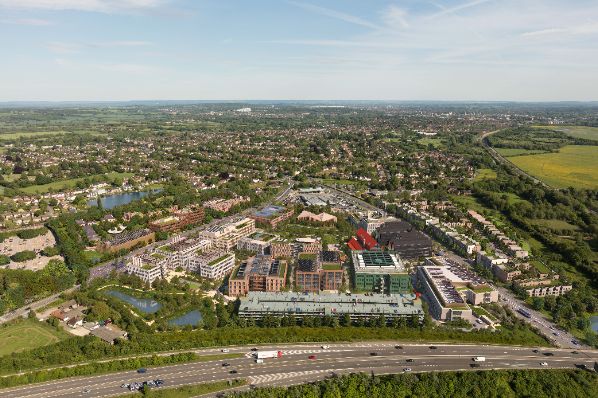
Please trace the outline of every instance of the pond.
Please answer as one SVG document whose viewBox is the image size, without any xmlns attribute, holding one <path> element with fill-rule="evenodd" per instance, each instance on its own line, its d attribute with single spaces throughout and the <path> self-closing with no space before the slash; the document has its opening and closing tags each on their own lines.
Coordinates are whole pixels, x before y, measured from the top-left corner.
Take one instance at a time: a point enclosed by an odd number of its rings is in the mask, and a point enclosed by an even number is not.
<svg viewBox="0 0 598 398">
<path fill-rule="evenodd" d="M 157 312 L 162 306 L 160 303 L 152 299 L 134 297 L 119 291 L 111 290 L 104 292 L 111 296 L 115 297 L 132 305 L 139 310 L 144 313 L 148 314 Z"/>
<path fill-rule="evenodd" d="M 591 328 L 594 332 L 598 333 L 598 316 L 594 316 L 590 317 Z"/>
<path fill-rule="evenodd" d="M 193 310 L 179 317 L 170 320 L 168 323 L 173 326 L 187 326 L 185 325 L 197 326 L 202 319 L 201 313 L 197 310 Z"/>
<path fill-rule="evenodd" d="M 133 201 L 139 200 L 153 193 L 157 193 L 163 191 L 160 189 L 156 189 L 156 190 L 136 192 L 131 192 L 125 193 L 106 196 L 100 198 L 101 203 L 103 208 L 109 210 L 115 207 L 127 204 Z M 96 199 L 87 201 L 87 206 L 97 206 L 98 203 Z"/>
</svg>

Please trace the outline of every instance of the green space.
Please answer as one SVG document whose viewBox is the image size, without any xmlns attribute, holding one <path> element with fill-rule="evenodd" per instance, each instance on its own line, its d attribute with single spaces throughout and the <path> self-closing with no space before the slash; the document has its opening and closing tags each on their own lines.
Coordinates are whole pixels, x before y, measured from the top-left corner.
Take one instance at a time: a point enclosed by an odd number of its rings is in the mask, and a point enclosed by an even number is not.
<svg viewBox="0 0 598 398">
<path fill-rule="evenodd" d="M 443 146 L 442 140 L 438 138 L 422 138 L 418 140 L 418 142 L 419 144 L 426 145 L 426 146 L 431 145 L 435 148 L 439 148 Z"/>
<path fill-rule="evenodd" d="M 86 250 L 82 252 L 83 257 L 86 259 L 91 263 L 95 263 L 101 260 L 102 256 L 103 255 L 99 252 L 95 250 Z"/>
<path fill-rule="evenodd" d="M 562 148 L 557 153 L 549 153 L 521 156 L 510 158 L 511 162 L 521 169 L 550 185 L 557 188 L 565 188 L 569 187 L 590 189 L 594 189 L 598 188 L 598 146 L 567 145 Z"/>
<path fill-rule="evenodd" d="M 473 181 L 477 181 L 489 179 L 496 179 L 497 175 L 497 174 L 494 170 L 485 168 L 484 168 L 477 170 L 476 174 Z"/>
<path fill-rule="evenodd" d="M 496 321 L 497 319 L 496 317 L 491 314 L 485 309 L 483 307 L 477 306 L 471 306 L 472 311 L 475 315 L 480 316 L 484 315 L 486 316 L 493 321 Z"/>
<path fill-rule="evenodd" d="M 578 138 L 594 140 L 598 140 L 598 127 L 580 126 L 533 126 L 538 128 L 547 129 L 556 131 L 560 131 L 570 136 Z"/>
<path fill-rule="evenodd" d="M 571 224 L 563 220 L 555 219 L 534 219 L 529 221 L 533 224 L 541 226 L 556 230 L 560 230 L 575 231 L 580 228 L 575 225 Z"/>
<path fill-rule="evenodd" d="M 320 381 L 288 387 L 267 387 L 236 393 L 236 398 L 295 398 L 299 397 L 320 398 L 359 398 L 363 397 L 376 398 L 443 398 L 447 397 L 506 398 L 524 397 L 529 398 L 591 398 L 598 397 L 598 375 L 594 372 L 575 370 L 562 370 L 499 370 L 491 371 L 407 373 L 391 375 L 377 375 L 367 372 L 332 377 Z"/>
<path fill-rule="evenodd" d="M 46 193 L 50 190 L 58 191 L 67 189 L 71 189 L 75 187 L 77 183 L 86 179 L 94 177 L 100 177 L 104 176 L 111 181 L 122 178 L 128 178 L 133 176 L 133 173 L 125 173 L 111 172 L 111 173 L 95 175 L 93 176 L 76 178 L 65 180 L 57 181 L 47 184 L 39 185 L 35 185 L 19 189 L 25 193 L 32 194 L 39 193 L 41 194 Z"/>
<path fill-rule="evenodd" d="M 20 138 L 44 137 L 55 135 L 66 134 L 71 133 L 67 131 L 41 131 L 39 132 L 24 132 L 4 133 L 0 133 L 0 140 L 12 140 Z"/>
<path fill-rule="evenodd" d="M 496 151 L 501 155 L 505 157 L 508 157 L 524 155 L 529 155 L 543 153 L 546 151 L 538 150 L 531 150 L 519 148 L 495 148 Z"/>
<path fill-rule="evenodd" d="M 341 265 L 337 264 L 329 263 L 325 263 L 321 265 L 324 270 L 340 270 L 342 269 Z"/>
<path fill-rule="evenodd" d="M 66 335 L 47 325 L 36 320 L 28 319 L 15 323 L 7 324 L 0 327 L 0 356 L 7 355 L 51 344 L 57 342 L 66 337 Z"/>
<path fill-rule="evenodd" d="M 6 174 L 2 176 L 5 181 L 9 182 L 13 182 L 20 178 L 21 175 L 19 174 Z"/>
<path fill-rule="evenodd" d="M 134 395 L 129 394 L 125 394 L 114 397 L 117 398 L 141 397 L 151 398 L 190 398 L 226 390 L 242 386 L 246 384 L 245 379 L 237 379 L 229 381 L 224 381 L 191 385 L 174 388 L 164 388 L 135 393 Z"/>
</svg>

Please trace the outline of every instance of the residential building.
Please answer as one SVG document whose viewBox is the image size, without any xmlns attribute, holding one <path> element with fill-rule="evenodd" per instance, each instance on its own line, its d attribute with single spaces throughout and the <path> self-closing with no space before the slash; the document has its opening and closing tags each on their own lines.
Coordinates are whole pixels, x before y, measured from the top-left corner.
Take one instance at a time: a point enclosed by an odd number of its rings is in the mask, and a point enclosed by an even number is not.
<svg viewBox="0 0 598 398">
<path fill-rule="evenodd" d="M 146 254 L 139 256 L 134 256 L 129 263 L 126 264 L 126 272 L 130 274 L 135 275 L 145 282 L 150 284 L 155 280 L 164 276 L 164 270 L 167 260 L 156 256 Z"/>
<path fill-rule="evenodd" d="M 526 290 L 527 294 L 531 297 L 559 296 L 565 294 L 573 289 L 573 285 L 558 285 L 556 286 L 550 286 L 540 287 L 532 289 Z"/>
<path fill-rule="evenodd" d="M 194 207 L 187 208 L 180 210 L 175 210 L 170 216 L 153 221 L 149 223 L 149 227 L 152 231 L 159 232 L 171 232 L 179 230 L 189 225 L 197 224 L 202 222 L 204 218 L 204 211 L 203 207 L 196 206 Z"/>
<path fill-rule="evenodd" d="M 215 247 L 228 251 L 236 246 L 239 240 L 250 235 L 255 232 L 255 222 L 253 219 L 245 217 L 237 217 L 225 223 L 213 226 L 204 231 L 202 235 L 212 240 Z"/>
<path fill-rule="evenodd" d="M 264 232 L 260 230 L 261 231 L 257 231 L 251 235 L 240 239 L 237 244 L 237 250 L 254 252 L 258 254 L 265 254 L 270 249 L 272 242 L 279 238 L 275 235 L 269 234 Z"/>
<path fill-rule="evenodd" d="M 112 253 L 122 250 L 127 250 L 132 248 L 137 245 L 145 245 L 155 241 L 155 234 L 147 228 L 135 231 L 126 231 L 117 235 L 111 239 L 101 244 L 99 248 Z"/>
<path fill-rule="evenodd" d="M 341 317 L 347 315 L 352 322 L 383 317 L 389 325 L 394 319 L 415 317 L 421 321 L 424 316 L 421 301 L 413 294 L 370 294 L 320 293 L 310 294 L 291 292 L 249 292 L 246 297 L 240 298 L 239 314 L 240 318 L 248 318 L 259 320 L 266 316 L 293 316 L 299 319 L 306 317 L 321 317 L 328 316 Z"/>
<path fill-rule="evenodd" d="M 272 242 L 271 247 L 271 253 L 274 258 L 287 258 L 296 257 L 300 253 L 319 253 L 322 249 L 322 243 L 319 237 L 314 238 L 310 237 L 305 237 L 301 238 L 297 238 L 293 241 L 280 241 Z"/>
<path fill-rule="evenodd" d="M 260 254 L 241 263 L 238 268 L 234 270 L 229 279 L 229 296 L 240 296 L 245 295 L 251 291 L 259 291 L 272 292 L 281 291 L 286 286 L 287 266 L 286 261 L 277 259 L 267 255 Z"/>
<path fill-rule="evenodd" d="M 216 199 L 203 203 L 203 206 L 214 210 L 226 213 L 234 206 L 240 204 L 244 202 L 248 202 L 250 199 L 248 196 L 247 198 L 240 196 L 242 197 L 238 197 L 230 199 Z"/>
<path fill-rule="evenodd" d="M 410 279 L 400 258 L 396 253 L 388 251 L 364 251 L 352 251 L 352 259 L 354 270 L 354 282 L 355 288 L 361 291 L 387 293 L 391 294 L 400 293 L 406 293 L 411 291 L 411 284 Z"/>
<path fill-rule="evenodd" d="M 214 280 L 223 278 L 234 268 L 235 262 L 235 257 L 234 253 L 223 252 L 218 250 L 200 254 L 194 256 L 189 259 L 187 270 L 190 272 L 197 272 L 201 277 Z"/>
</svg>

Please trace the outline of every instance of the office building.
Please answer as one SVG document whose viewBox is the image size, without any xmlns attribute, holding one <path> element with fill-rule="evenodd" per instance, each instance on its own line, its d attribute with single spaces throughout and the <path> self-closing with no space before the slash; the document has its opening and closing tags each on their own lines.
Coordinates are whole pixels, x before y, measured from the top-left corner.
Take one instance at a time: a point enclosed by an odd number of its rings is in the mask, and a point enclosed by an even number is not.
<svg viewBox="0 0 598 398">
<path fill-rule="evenodd" d="M 411 284 L 410 279 L 400 258 L 396 253 L 388 251 L 364 251 L 352 251 L 352 259 L 354 270 L 354 282 L 355 288 L 361 291 L 393 294 L 400 293 L 406 293 L 411 291 Z"/>
</svg>

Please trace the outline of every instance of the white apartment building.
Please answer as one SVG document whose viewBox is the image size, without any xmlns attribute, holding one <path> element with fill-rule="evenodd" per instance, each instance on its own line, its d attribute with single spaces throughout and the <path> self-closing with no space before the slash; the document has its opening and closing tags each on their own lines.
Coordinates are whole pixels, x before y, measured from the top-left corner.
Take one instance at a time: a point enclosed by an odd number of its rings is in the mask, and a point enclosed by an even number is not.
<svg viewBox="0 0 598 398">
<path fill-rule="evenodd" d="M 224 253 L 220 251 L 214 251 L 192 257 L 191 256 L 187 270 L 190 272 L 196 272 L 202 277 L 209 279 L 222 279 L 226 275 L 231 272 L 235 264 L 235 257 L 234 253 Z"/>
<path fill-rule="evenodd" d="M 155 280 L 163 277 L 163 268 L 165 260 L 145 255 L 143 256 L 137 256 L 133 257 L 131 262 L 126 265 L 126 269 L 127 273 L 135 275 L 145 282 L 151 284 Z"/>
<path fill-rule="evenodd" d="M 214 247 L 227 251 L 235 247 L 239 240 L 252 234 L 255 230 L 255 220 L 245 217 L 240 217 L 234 219 L 227 223 L 211 227 L 202 233 L 203 236 L 211 240 L 212 240 Z"/>
</svg>

